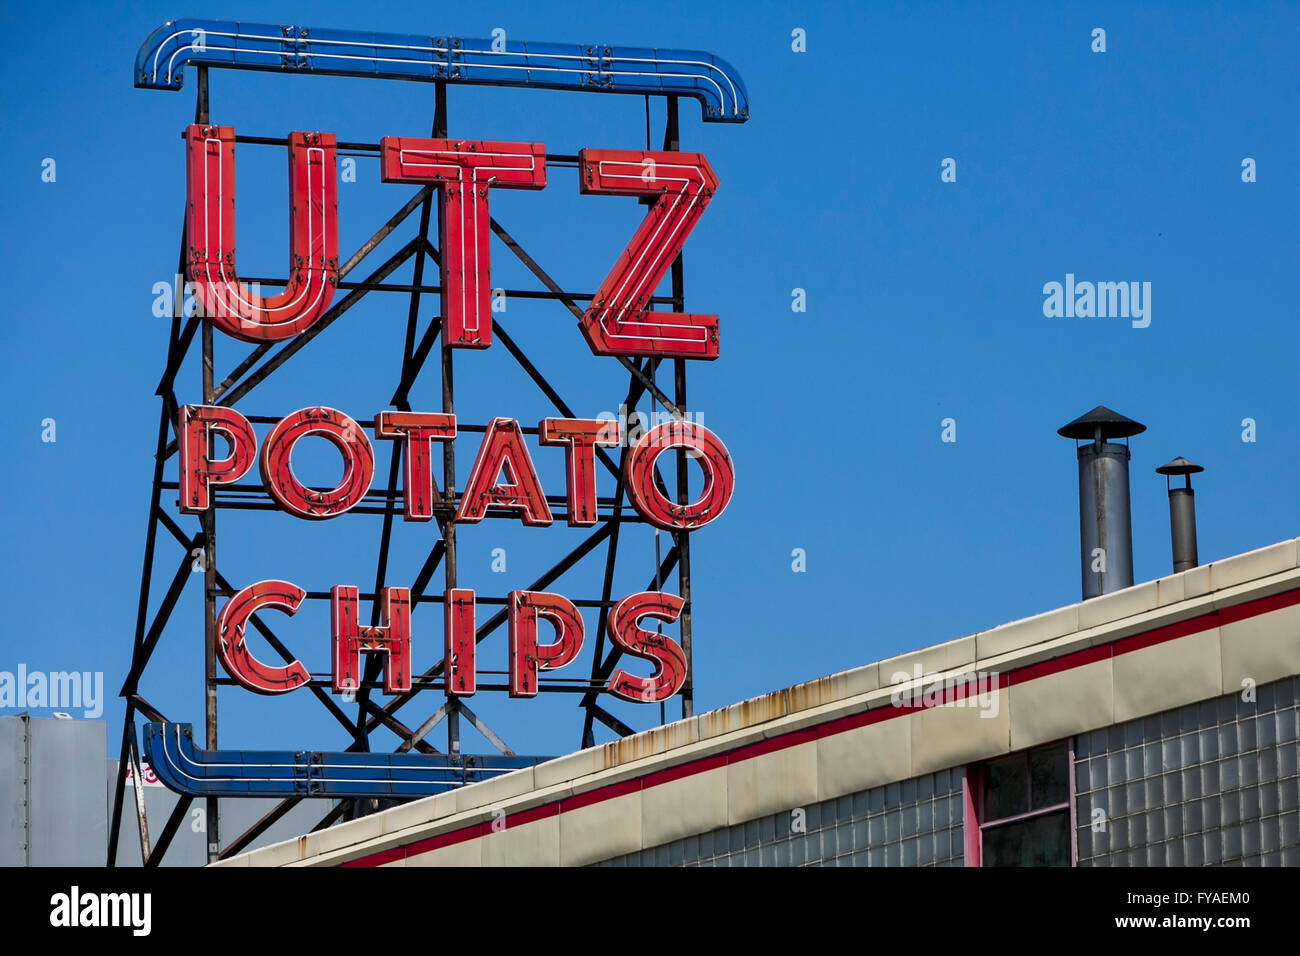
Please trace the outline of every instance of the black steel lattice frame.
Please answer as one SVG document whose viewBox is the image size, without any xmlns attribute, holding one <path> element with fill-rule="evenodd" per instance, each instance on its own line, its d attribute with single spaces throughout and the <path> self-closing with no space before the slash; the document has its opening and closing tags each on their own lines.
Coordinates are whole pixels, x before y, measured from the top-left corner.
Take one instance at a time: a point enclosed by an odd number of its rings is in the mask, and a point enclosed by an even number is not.
<svg viewBox="0 0 1300 956">
<path fill-rule="evenodd" d="M 369 292 L 395 292 L 410 296 L 399 383 L 390 402 L 397 410 L 411 410 L 406 398 L 437 344 L 444 412 L 454 412 L 453 350 L 440 344 L 440 317 L 434 317 L 417 337 L 420 296 L 440 293 L 440 286 L 423 284 L 426 259 L 438 265 L 438 250 L 429 239 L 434 187 L 424 186 L 340 267 L 338 290 L 344 294 L 313 327 L 286 342 L 257 344 L 219 383 L 215 382 L 212 326 L 195 313 L 182 324 L 179 308 L 173 310 L 165 369 L 157 388 L 160 410 L 131 664 L 120 693 L 126 705 L 109 836 L 107 865 L 116 865 L 127 771 L 130 767 L 143 865 L 159 865 L 195 798 L 182 795 L 151 847 L 135 725 L 137 714 L 153 722 L 167 719 L 140 694 L 139 684 L 165 631 L 197 557 L 201 557 L 204 581 L 205 748 L 217 748 L 217 687 L 234 682 L 216 675 L 216 602 L 236 591 L 216 564 L 216 510 L 272 508 L 273 503 L 252 499 L 261 486 L 228 486 L 199 518 L 200 530 L 189 535 L 163 507 L 162 493 L 178 484 L 163 480 L 164 466 L 176 450 L 176 377 L 197 336 L 201 344 L 203 403 L 233 406 Z M 527 587 L 541 591 L 604 544 L 602 597 L 573 603 L 600 609 L 589 680 L 555 680 L 538 687 L 542 691 L 581 694 L 583 748 L 595 745 L 595 721 L 624 737 L 635 731 L 599 705 L 600 694 L 622 655 L 618 647 L 605 647 L 605 631 L 622 524 L 642 521 L 631 508 L 623 478 L 628 448 L 623 444 L 618 462 L 598 447 L 598 461 L 617 478 L 616 496 L 597 500 L 606 511 L 589 537 Z M 369 732 L 383 725 L 403 740 L 397 751 L 439 752 L 424 738 L 445 718 L 449 754 L 459 754 L 462 715 L 504 754 L 512 752 L 463 701 L 444 692 L 442 706 L 413 729 L 394 715 L 422 691 L 439 690 L 440 661 L 417 678 L 412 689 L 381 706 L 369 698 L 378 683 L 380 661 L 368 654 L 362 681 L 355 695 L 356 718 L 352 720 L 328 691 L 328 681 L 312 679 L 308 689 L 349 734 L 349 751 L 369 751 Z M 442 596 L 424 593 L 441 563 L 445 589 L 457 587 L 454 442 L 444 442 L 442 496 L 434 499 L 435 520 L 443 536 L 433 545 L 411 587 L 412 605 L 443 602 Z M 687 678 L 679 694 L 683 718 L 693 714 L 693 682 L 689 532 L 671 532 L 672 544 L 645 589 L 658 590 L 675 569 L 684 606 L 679 619 L 680 641 L 687 660 Z M 359 596 L 371 602 L 371 626 L 378 626 L 394 517 L 399 507 L 400 443 L 392 443 L 387 485 L 371 490 L 353 512 L 384 516 L 373 591 Z M 673 359 L 673 397 L 656 384 L 661 358 L 617 359 L 630 373 L 624 406 L 634 409 L 645 395 L 677 418 L 686 410 L 686 360 Z M 505 290 L 507 297 L 557 301 L 578 319 L 591 295 L 564 290 L 494 218 L 490 229 L 546 290 Z M 242 834 L 220 847 L 218 798 L 205 798 L 209 862 L 241 852 L 304 798 L 287 797 Z M 492 333 L 562 416 L 578 417 L 495 318 Z M 343 281 L 418 208 L 418 233 L 361 281 Z M 171 537 L 182 547 L 182 557 L 151 619 L 149 615 L 158 537 Z M 676 312 L 685 312 L 683 262 L 680 253 L 671 266 L 671 296 L 650 298 L 651 307 L 670 305 Z M 375 808 L 376 801 L 340 800 L 312 830 Z M 679 150 L 678 98 L 668 94 L 663 150 Z M 480 604 L 503 606 L 475 631 L 478 644 L 506 621 L 505 598 L 477 597 Z M 197 67 L 195 123 L 208 124 L 208 68 Z M 446 137 L 446 83 L 436 82 L 433 137 Z M 249 622 L 287 664 L 295 657 L 256 614 Z M 676 501 L 688 503 L 687 453 L 676 452 Z M 412 283 L 386 283 L 393 272 L 413 259 Z M 284 139 L 237 135 L 236 142 L 284 147 Z M 548 165 L 577 166 L 575 155 L 547 154 Z M 339 150 L 378 153 L 378 144 L 340 143 Z M 183 223 L 177 273 L 185 272 L 186 238 Z M 283 279 L 247 276 L 245 281 L 282 286 Z M 479 684 L 479 690 L 505 690 L 507 685 Z M 328 592 L 308 592 L 308 599 L 328 598 Z M 461 431 L 483 431 L 483 426 L 461 425 Z M 649 149 L 649 97 L 645 98 Z M 253 423 L 275 421 L 249 415 Z M 547 496 L 552 505 L 565 499 Z"/>
</svg>

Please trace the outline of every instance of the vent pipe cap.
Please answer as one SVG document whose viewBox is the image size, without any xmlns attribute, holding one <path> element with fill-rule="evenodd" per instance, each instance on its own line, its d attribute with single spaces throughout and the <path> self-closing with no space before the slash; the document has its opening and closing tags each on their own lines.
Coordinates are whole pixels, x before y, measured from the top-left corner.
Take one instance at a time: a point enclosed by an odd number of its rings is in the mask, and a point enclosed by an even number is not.
<svg viewBox="0 0 1300 956">
<path fill-rule="evenodd" d="M 1165 464 L 1155 469 L 1156 473 L 1167 476 L 1180 476 L 1204 472 L 1204 467 L 1195 464 L 1180 456 Z"/>
<path fill-rule="evenodd" d="M 1146 426 L 1100 405 L 1057 430 L 1062 437 L 1083 441 L 1095 441 L 1099 429 L 1102 441 L 1112 438 L 1127 438 L 1146 431 Z"/>
</svg>

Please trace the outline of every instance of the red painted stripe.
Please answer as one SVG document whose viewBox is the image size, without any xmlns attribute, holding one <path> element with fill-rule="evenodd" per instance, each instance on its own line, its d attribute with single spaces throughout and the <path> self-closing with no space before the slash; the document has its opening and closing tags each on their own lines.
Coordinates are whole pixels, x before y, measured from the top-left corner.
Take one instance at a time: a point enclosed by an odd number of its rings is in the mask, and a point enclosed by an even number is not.
<svg viewBox="0 0 1300 956">
<path fill-rule="evenodd" d="M 854 729 L 927 709 L 922 704 L 908 703 L 897 706 L 889 704 L 748 744 L 724 752 L 701 758 L 503 817 L 505 828 L 514 827 L 631 793 Z M 1004 689 L 1036 679 L 1156 645 L 1288 607 L 1300 605 L 1300 587 L 1177 622 L 997 675 L 997 689 Z M 481 823 L 398 847 L 369 854 L 340 865 L 346 867 L 378 865 L 485 836 L 492 831 L 490 824 Z M 944 691 L 943 703 L 952 703 L 979 691 L 968 682 Z"/>
<path fill-rule="evenodd" d="M 1300 605 L 1300 589 L 1295 589 L 1268 596 L 1254 601 L 1225 608 L 1219 611 L 1222 623 L 1232 623 L 1244 619 L 1284 608 Z"/>
<path fill-rule="evenodd" d="M 1220 622 L 1218 612 L 1212 611 L 1206 614 L 1120 639 L 1105 646 L 1110 647 L 1112 651 L 1111 656 L 1116 656 L 1208 630 L 1218 626 Z"/>
<path fill-rule="evenodd" d="M 1002 676 L 1006 678 L 1005 686 L 1009 687 L 1031 680 L 1051 675 L 1062 671 L 1079 667 L 1109 658 L 1112 650 L 1108 644 L 1083 649 L 1064 656 L 1024 666 Z"/>
<path fill-rule="evenodd" d="M 727 762 L 727 752 L 721 752 L 712 756 L 655 771 L 641 778 L 645 789 L 726 766 Z"/>
<path fill-rule="evenodd" d="M 377 867 L 406 857 L 406 847 L 399 846 L 340 864 L 340 867 Z"/>
<path fill-rule="evenodd" d="M 437 835 L 340 864 L 345 867 L 364 866 L 376 866 L 486 836 L 494 832 L 493 823 L 483 822 Z M 500 817 L 496 832 L 555 816 L 560 813 L 560 802 L 552 802 Z"/>
<path fill-rule="evenodd" d="M 579 809 L 587 806 L 639 791 L 644 786 L 641 778 L 635 777 L 631 779 L 565 798 L 559 802 L 560 813 Z"/>
<path fill-rule="evenodd" d="M 807 728 L 744 745 L 726 752 L 727 764 L 735 763 L 816 740 L 819 735 L 819 726 Z"/>
<path fill-rule="evenodd" d="M 501 817 L 500 829 L 508 829 L 558 815 L 560 811 L 558 802 L 551 802 Z M 485 834 L 491 830 L 491 826 L 485 823 L 483 825 Z"/>
</svg>

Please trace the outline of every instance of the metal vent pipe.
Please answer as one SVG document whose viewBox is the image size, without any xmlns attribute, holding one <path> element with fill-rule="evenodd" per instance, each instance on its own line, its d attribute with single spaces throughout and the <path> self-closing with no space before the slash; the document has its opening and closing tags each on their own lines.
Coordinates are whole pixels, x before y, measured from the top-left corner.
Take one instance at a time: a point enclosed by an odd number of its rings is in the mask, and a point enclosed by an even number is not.
<svg viewBox="0 0 1300 956">
<path fill-rule="evenodd" d="M 1097 407 L 1057 430 L 1059 435 L 1076 440 L 1079 483 L 1081 583 L 1083 600 L 1133 586 L 1133 557 L 1129 487 L 1129 446 L 1108 439 L 1127 438 L 1145 431 L 1145 426 L 1102 406 Z"/>
<path fill-rule="evenodd" d="M 1203 467 L 1195 464 L 1182 457 L 1178 457 L 1166 464 L 1157 468 L 1156 473 L 1166 476 L 1169 500 L 1173 570 L 1176 573 L 1196 567 L 1198 562 L 1194 493 L 1190 483 L 1190 475 L 1204 471 Z M 1185 480 L 1184 487 L 1173 487 L 1170 479 L 1174 476 L 1183 476 Z"/>
</svg>

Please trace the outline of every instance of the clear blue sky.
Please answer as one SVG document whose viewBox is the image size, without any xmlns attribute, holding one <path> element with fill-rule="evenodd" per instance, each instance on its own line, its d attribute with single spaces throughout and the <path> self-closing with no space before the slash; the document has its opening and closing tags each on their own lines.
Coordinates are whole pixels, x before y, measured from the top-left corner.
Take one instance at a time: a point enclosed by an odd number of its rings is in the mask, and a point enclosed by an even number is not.
<svg viewBox="0 0 1300 956">
<path fill-rule="evenodd" d="M 690 405 L 732 450 L 738 492 L 724 518 L 694 536 L 696 706 L 708 708 L 1077 601 L 1079 590 L 1075 450 L 1054 429 L 1100 402 L 1149 425 L 1133 442 L 1132 491 L 1137 580 L 1170 572 L 1165 483 L 1152 469 L 1179 454 L 1207 467 L 1197 484 L 1203 562 L 1300 534 L 1296 481 L 1297 226 L 1300 211 L 1296 7 L 1279 4 L 856 4 L 700 3 L 372 5 L 324 1 L 282 4 L 5 6 L 3 42 L 4 345 L 0 669 L 103 671 L 114 695 L 129 661 L 168 320 L 153 317 L 151 286 L 173 275 L 184 198 L 180 132 L 193 115 L 193 71 L 180 94 L 132 89 L 131 60 L 149 31 L 176 14 L 397 32 L 600 43 L 708 49 L 731 61 L 748 83 L 753 119 L 744 126 L 703 125 L 695 108 L 683 109 L 682 147 L 705 152 L 722 185 L 686 248 L 688 307 L 722 316 L 721 360 L 692 368 Z M 321 129 L 352 141 L 428 133 L 434 92 L 430 85 L 213 72 L 211 120 L 257 136 Z M 396 380 L 407 299 L 370 297 L 242 404 L 255 415 L 326 403 L 364 420 L 385 406 Z M 277 513 L 222 514 L 218 541 L 221 570 L 238 584 L 279 576 L 316 591 L 344 582 L 370 590 L 380 521 L 362 516 L 309 524 Z M 451 136 L 542 141 L 554 152 L 644 145 L 641 99 L 453 87 L 448 96 Z M 595 288 L 641 214 L 634 201 L 579 196 L 573 172 L 555 169 L 545 193 L 496 193 L 493 212 L 569 288 Z M 504 320 L 581 415 L 614 410 L 627 382 L 613 362 L 591 357 L 568 314 L 553 304 L 512 302 Z M 491 521 L 460 532 L 462 584 L 496 595 L 526 584 L 582 536 Z M 284 154 L 250 146 L 239 151 L 239 265 L 246 274 L 283 274 L 286 248 Z M 347 741 L 304 691 L 276 701 L 222 689 L 222 745 L 332 749 Z M 202 723 L 201 580 L 193 577 L 141 692 L 174 719 Z M 458 412 L 470 423 L 505 414 L 532 424 L 551 409 L 500 348 L 458 356 Z M 520 752 L 563 753 L 578 744 L 579 712 L 568 697 L 516 703 L 480 695 L 472 703 Z M 1141 330 L 1122 319 L 1044 317 L 1043 286 L 1070 273 L 1082 280 L 1151 282 L 1151 325 Z M 350 252 L 414 189 L 380 184 L 375 160 L 361 159 L 357 184 L 340 184 L 341 247 Z M 324 605 L 268 621 L 314 671 L 327 667 L 328 615 Z M 397 525 L 390 583 L 409 584 L 434 538 L 432 525 Z M 640 527 L 629 533 L 614 593 L 637 591 L 652 574 L 653 536 Z M 442 634 L 436 607 L 415 613 L 417 669 L 440 657 Z M 536 287 L 499 244 L 493 246 L 496 285 Z M 600 565 L 555 588 L 573 597 L 597 596 Z M 182 555 L 162 538 L 155 601 Z M 199 400 L 199 369 L 191 361 L 178 383 L 181 402 Z M 536 455 L 545 484 L 559 491 L 560 454 Z M 504 630 L 481 649 L 483 667 L 504 667 Z M 218 368 L 229 369 L 247 348 L 218 336 Z M 417 410 L 439 407 L 432 376 L 411 395 Z M 615 709 L 638 728 L 657 722 L 657 707 Z M 330 458 L 303 456 L 304 478 L 333 476 Z M 507 573 L 490 573 L 492 548 L 507 548 Z M 122 710 L 115 698 L 104 712 L 114 741 Z M 476 444 L 458 444 L 462 486 Z M 957 442 L 940 442 L 942 419 L 956 419 Z M 957 160 L 957 183 L 940 182 L 944 158 Z M 568 673 L 586 676 L 595 618 L 584 654 Z M 807 312 L 791 312 L 792 289 L 806 289 Z M 1244 157 L 1256 160 L 1258 182 L 1241 181 Z M 791 52 L 793 29 L 806 30 L 807 53 Z M 1257 421 L 1257 442 L 1240 440 L 1245 417 Z M 807 572 L 792 572 L 792 549 L 806 550 Z M 1090 50 L 1095 27 L 1106 29 L 1106 53 Z M 56 160 L 56 182 L 41 182 L 43 158 Z M 44 418 L 56 419 L 57 441 L 41 442 Z"/>
</svg>

